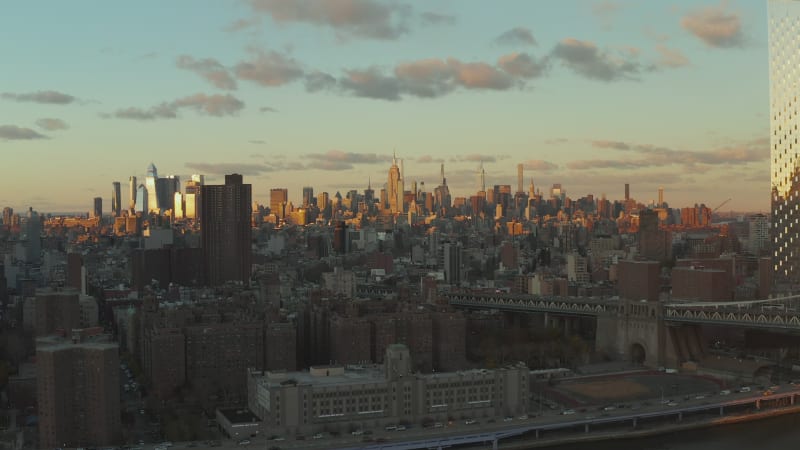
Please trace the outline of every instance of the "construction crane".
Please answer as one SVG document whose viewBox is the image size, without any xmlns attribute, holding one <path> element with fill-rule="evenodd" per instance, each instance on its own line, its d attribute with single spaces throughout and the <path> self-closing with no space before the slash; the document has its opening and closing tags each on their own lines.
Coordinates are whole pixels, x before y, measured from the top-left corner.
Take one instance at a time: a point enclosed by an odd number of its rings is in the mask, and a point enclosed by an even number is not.
<svg viewBox="0 0 800 450">
<path fill-rule="evenodd" d="M 728 198 L 711 211 L 711 214 L 715 213 L 718 210 L 732 200 L 732 198 Z"/>
</svg>

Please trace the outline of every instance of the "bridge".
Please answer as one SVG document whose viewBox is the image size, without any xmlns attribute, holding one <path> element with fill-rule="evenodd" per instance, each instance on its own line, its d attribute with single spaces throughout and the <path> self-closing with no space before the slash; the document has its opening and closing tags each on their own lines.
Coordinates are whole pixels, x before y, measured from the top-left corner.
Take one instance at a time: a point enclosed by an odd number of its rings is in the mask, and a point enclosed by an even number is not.
<svg viewBox="0 0 800 450">
<path fill-rule="evenodd" d="M 454 291 L 443 295 L 449 304 L 457 308 L 495 310 L 510 314 L 523 313 L 544 315 L 543 326 L 560 328 L 567 332 L 580 326 L 574 322 L 584 317 L 596 319 L 596 350 L 653 367 L 678 367 L 682 361 L 700 361 L 705 355 L 699 327 L 703 325 L 732 326 L 783 332 L 800 333 L 800 294 L 756 301 L 718 302 L 699 301 L 685 302 L 650 302 L 617 298 L 572 297 L 542 296 L 496 292 Z"/>
</svg>

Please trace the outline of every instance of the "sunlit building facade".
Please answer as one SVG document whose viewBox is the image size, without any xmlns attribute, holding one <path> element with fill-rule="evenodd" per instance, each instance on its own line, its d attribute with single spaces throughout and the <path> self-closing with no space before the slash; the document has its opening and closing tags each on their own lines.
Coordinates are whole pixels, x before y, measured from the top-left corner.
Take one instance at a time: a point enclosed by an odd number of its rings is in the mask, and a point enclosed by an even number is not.
<svg viewBox="0 0 800 450">
<path fill-rule="evenodd" d="M 145 185 L 148 197 L 147 201 L 148 208 L 146 212 L 154 211 L 152 212 L 160 213 L 156 185 L 158 178 L 157 168 L 152 162 L 148 167 L 145 181 Z"/>
<path fill-rule="evenodd" d="M 800 153 L 798 149 L 798 110 L 797 97 L 800 92 L 800 73 L 797 69 L 800 64 L 800 0 L 770 0 L 768 16 L 769 24 L 770 117 L 771 177 L 771 196 L 773 260 L 774 279 L 776 290 L 791 290 L 793 286 L 800 285 Z"/>
</svg>

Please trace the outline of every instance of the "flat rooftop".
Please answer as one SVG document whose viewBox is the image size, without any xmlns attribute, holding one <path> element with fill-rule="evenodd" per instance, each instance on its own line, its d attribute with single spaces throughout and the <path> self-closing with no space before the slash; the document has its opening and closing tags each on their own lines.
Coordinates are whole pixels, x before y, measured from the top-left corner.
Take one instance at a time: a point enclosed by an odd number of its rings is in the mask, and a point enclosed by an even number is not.
<svg viewBox="0 0 800 450">
<path fill-rule="evenodd" d="M 252 423 L 260 422 L 258 418 L 247 409 L 225 408 L 227 409 L 219 409 L 219 413 L 227 420 L 233 425 L 237 424 Z"/>
</svg>

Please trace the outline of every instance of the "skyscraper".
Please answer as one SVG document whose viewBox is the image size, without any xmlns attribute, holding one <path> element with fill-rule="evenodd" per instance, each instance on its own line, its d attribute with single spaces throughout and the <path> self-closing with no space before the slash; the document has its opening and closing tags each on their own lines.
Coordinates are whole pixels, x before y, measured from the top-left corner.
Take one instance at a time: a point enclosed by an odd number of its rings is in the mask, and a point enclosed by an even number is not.
<svg viewBox="0 0 800 450">
<path fill-rule="evenodd" d="M 135 212 L 146 214 L 149 212 L 149 195 L 147 187 L 143 184 L 140 184 L 136 191 Z"/>
<path fill-rule="evenodd" d="M 624 199 L 627 203 L 628 200 L 630 200 L 630 187 L 629 183 L 625 183 L 624 188 Z"/>
<path fill-rule="evenodd" d="M 392 164 L 388 172 L 387 193 L 388 206 L 391 213 L 402 212 L 402 201 L 403 197 L 400 184 L 401 176 L 400 169 L 397 163 L 396 155 L 394 154 Z"/>
<path fill-rule="evenodd" d="M 314 201 L 314 194 L 313 187 L 307 186 L 302 188 L 303 198 L 303 208 L 307 208 L 313 205 Z"/>
<path fill-rule="evenodd" d="M 111 205 L 112 213 L 115 217 L 119 217 L 121 214 L 121 182 L 112 182 L 112 192 Z"/>
<path fill-rule="evenodd" d="M 771 197 L 773 260 L 774 279 L 776 290 L 782 290 L 800 284 L 800 206 L 800 151 L 798 147 L 798 126 L 800 122 L 797 112 L 797 96 L 800 92 L 800 72 L 796 69 L 800 63 L 800 0 L 770 0 L 768 7 L 770 99 Z"/>
<path fill-rule="evenodd" d="M 129 211 L 133 213 L 136 209 L 136 200 L 137 180 L 137 176 L 129 176 Z"/>
<path fill-rule="evenodd" d="M 523 179 L 523 175 L 524 165 L 520 163 L 520 164 L 517 165 L 517 193 L 524 193 L 523 184 L 524 184 Z"/>
<path fill-rule="evenodd" d="M 243 184 L 241 174 L 225 175 L 225 185 L 204 185 L 201 190 L 201 235 L 206 283 L 212 286 L 220 285 L 228 281 L 239 281 L 247 285 L 249 281 L 252 261 L 251 240 L 252 186 L 248 184 Z"/>
<path fill-rule="evenodd" d="M 185 216 L 186 218 L 195 219 L 200 217 L 199 208 L 200 210 L 200 198 L 201 188 L 204 183 L 204 179 L 203 175 L 195 175 L 197 174 L 191 176 L 191 180 L 187 181 L 185 187 L 184 208 Z"/>
<path fill-rule="evenodd" d="M 160 206 L 158 202 L 157 187 L 156 187 L 158 175 L 156 166 L 152 162 L 148 167 L 145 181 L 145 185 L 148 196 L 147 202 L 148 206 L 148 210 L 145 212 L 153 212 L 160 213 Z"/>
<path fill-rule="evenodd" d="M 102 218 L 102 197 L 95 197 L 93 201 L 93 217 L 100 218 Z"/>
<path fill-rule="evenodd" d="M 270 190 L 270 209 L 272 214 L 275 214 L 278 219 L 284 219 L 286 214 L 286 210 L 285 209 L 288 202 L 288 189 L 284 188 L 274 188 Z"/>
</svg>

